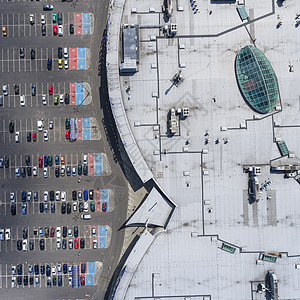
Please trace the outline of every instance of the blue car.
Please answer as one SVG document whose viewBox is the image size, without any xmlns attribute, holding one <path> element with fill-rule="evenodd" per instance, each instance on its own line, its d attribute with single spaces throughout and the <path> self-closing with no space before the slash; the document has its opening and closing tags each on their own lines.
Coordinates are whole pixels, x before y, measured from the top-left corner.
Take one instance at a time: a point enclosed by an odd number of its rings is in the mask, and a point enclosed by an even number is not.
<svg viewBox="0 0 300 300">
<path fill-rule="evenodd" d="M 48 157 L 46 156 L 44 156 L 44 167 L 47 167 L 48 165 Z"/>
<path fill-rule="evenodd" d="M 49 204 L 47 203 L 46 202 L 44 206 L 45 210 L 45 213 L 48 213 L 49 211 Z"/>
<path fill-rule="evenodd" d="M 51 204 L 51 213 L 55 213 L 55 204 L 53 201 Z"/>
<path fill-rule="evenodd" d="M 59 156 L 56 155 L 55 158 L 55 164 L 58 165 L 59 165 Z"/>
<path fill-rule="evenodd" d="M 22 205 L 22 213 L 23 215 L 27 214 L 27 205 L 28 204 L 24 203 Z"/>
<path fill-rule="evenodd" d="M 52 70 L 52 59 L 48 58 L 47 64 L 47 68 L 48 70 Z"/>
<path fill-rule="evenodd" d="M 59 275 L 58 278 L 58 286 L 61 287 L 62 285 L 62 275 Z"/>
<path fill-rule="evenodd" d="M 26 202 L 26 199 L 27 193 L 28 192 L 24 191 L 22 193 L 22 202 Z"/>
<path fill-rule="evenodd" d="M 87 201 L 88 199 L 88 191 L 86 190 L 84 190 L 84 200 Z"/>
<path fill-rule="evenodd" d="M 40 203 L 40 213 L 43 213 L 44 211 L 44 203 Z"/>
</svg>

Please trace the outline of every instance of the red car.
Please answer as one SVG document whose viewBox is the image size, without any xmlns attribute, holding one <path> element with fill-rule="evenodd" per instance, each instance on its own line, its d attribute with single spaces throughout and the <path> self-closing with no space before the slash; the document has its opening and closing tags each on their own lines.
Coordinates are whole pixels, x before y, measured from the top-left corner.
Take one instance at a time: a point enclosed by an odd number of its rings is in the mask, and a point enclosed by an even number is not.
<svg viewBox="0 0 300 300">
<path fill-rule="evenodd" d="M 41 155 L 38 159 L 39 167 L 40 168 L 44 167 L 43 166 L 43 159 Z"/>
<path fill-rule="evenodd" d="M 58 27 L 55 25 L 53 28 L 53 34 L 56 35 L 58 34 Z"/>
<path fill-rule="evenodd" d="M 36 133 L 33 133 L 32 135 L 32 139 L 35 143 L 37 139 L 36 138 Z"/>
<path fill-rule="evenodd" d="M 102 206 L 102 210 L 104 213 L 107 209 L 107 203 L 103 203 Z"/>
<path fill-rule="evenodd" d="M 49 86 L 49 95 L 52 95 L 53 93 L 53 86 Z"/>
<path fill-rule="evenodd" d="M 68 131 L 66 131 L 66 139 L 69 140 L 70 136 L 70 132 Z"/>
<path fill-rule="evenodd" d="M 50 236 L 52 239 L 54 237 L 55 229 L 54 227 L 51 227 Z"/>
<path fill-rule="evenodd" d="M 85 286 L 85 277 L 86 276 L 82 275 L 81 274 L 80 279 L 81 286 Z"/>
<path fill-rule="evenodd" d="M 78 238 L 75 238 L 74 241 L 74 248 L 77 249 L 79 248 L 79 242 Z"/>
</svg>

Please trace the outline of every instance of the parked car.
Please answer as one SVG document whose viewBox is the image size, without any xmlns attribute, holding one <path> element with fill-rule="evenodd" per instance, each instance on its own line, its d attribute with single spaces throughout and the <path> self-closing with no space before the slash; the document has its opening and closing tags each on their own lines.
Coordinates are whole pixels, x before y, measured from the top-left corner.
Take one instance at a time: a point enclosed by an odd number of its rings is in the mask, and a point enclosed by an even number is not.
<svg viewBox="0 0 300 300">
<path fill-rule="evenodd" d="M 70 24 L 69 28 L 70 34 L 74 34 L 74 25 L 72 24 Z"/>
</svg>

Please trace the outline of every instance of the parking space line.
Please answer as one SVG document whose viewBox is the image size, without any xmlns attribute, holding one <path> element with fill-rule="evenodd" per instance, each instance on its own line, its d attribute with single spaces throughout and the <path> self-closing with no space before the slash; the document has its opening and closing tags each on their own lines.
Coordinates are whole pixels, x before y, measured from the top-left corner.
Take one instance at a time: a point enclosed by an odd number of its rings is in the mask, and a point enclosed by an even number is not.
<svg viewBox="0 0 300 300">
<path fill-rule="evenodd" d="M 20 24 L 20 13 L 18 13 L 18 24 Z M 18 37 L 20 37 L 20 26 L 18 26 Z"/>
<path fill-rule="evenodd" d="M 7 67 L 8 68 L 7 72 L 9 72 L 9 64 L 10 66 L 9 61 L 9 49 L 7 49 L 7 62 L 8 60 Z"/>
<path fill-rule="evenodd" d="M 26 36 L 26 26 L 25 21 L 26 23 L 25 18 L 25 13 L 24 15 L 24 36 Z"/>
</svg>

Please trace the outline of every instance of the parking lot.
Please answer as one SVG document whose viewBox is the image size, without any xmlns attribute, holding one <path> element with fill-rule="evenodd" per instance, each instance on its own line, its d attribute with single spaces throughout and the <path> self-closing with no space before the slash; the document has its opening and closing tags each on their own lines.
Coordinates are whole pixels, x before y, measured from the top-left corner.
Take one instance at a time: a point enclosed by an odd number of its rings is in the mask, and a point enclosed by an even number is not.
<svg viewBox="0 0 300 300">
<path fill-rule="evenodd" d="M 104 111 L 100 102 L 98 66 L 101 38 L 106 22 L 106 4 L 91 0 L 67 1 L 0 0 L 0 22 L 7 30 L 7 36 L 1 36 L 0 59 L 0 94 L 3 104 L 0 108 L 0 191 L 0 277 L 1 299 L 70 299 L 91 297 L 102 299 L 119 258 L 123 242 L 124 232 L 119 230 L 126 217 L 128 194 L 128 185 L 108 143 L 103 126 Z M 43 11 L 43 4 L 53 4 L 53 11 Z M 45 35 L 42 35 L 41 15 L 45 15 Z M 51 271 L 49 275 L 40 273 L 43 265 L 46 270 L 48 264 Z M 22 274 L 12 274 L 18 265 L 22 265 Z M 81 272 L 81 262 L 86 262 L 86 273 Z M 68 269 L 67 273 L 58 269 L 66 264 Z M 74 33 L 70 33 L 70 24 L 74 24 Z M 39 268 L 38 275 L 29 267 Z M 10 231 L 9 239 L 1 234 Z M 63 25 L 57 24 L 60 17 Z M 60 236 L 56 233 L 60 227 Z M 57 270 L 52 273 L 53 266 Z"/>
</svg>

